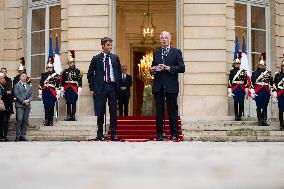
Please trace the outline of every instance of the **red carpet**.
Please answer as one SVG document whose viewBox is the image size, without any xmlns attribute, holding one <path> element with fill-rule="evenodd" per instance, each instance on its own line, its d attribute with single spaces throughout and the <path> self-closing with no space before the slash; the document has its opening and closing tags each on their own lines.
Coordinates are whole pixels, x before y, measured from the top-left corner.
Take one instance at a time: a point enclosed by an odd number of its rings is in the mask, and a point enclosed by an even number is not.
<svg viewBox="0 0 284 189">
<path fill-rule="evenodd" d="M 118 117 L 118 121 L 117 134 L 120 139 L 129 140 L 152 140 L 156 138 L 156 120 L 155 116 L 130 116 L 126 117 Z M 165 128 L 166 138 L 170 138 L 171 137 L 170 133 L 169 122 L 168 118 L 166 118 L 166 126 Z M 183 137 L 181 127 L 181 121 L 179 116 L 178 120 L 179 132 L 179 139 L 183 141 Z M 108 136 L 110 136 L 110 130 L 108 130 Z"/>
</svg>

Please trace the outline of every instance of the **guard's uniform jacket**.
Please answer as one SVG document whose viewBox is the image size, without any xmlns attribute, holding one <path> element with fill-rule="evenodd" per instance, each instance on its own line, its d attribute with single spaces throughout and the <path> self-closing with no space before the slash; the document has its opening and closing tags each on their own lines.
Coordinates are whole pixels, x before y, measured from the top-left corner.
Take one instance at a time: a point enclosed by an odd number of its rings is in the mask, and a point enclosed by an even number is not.
<svg viewBox="0 0 284 189">
<path fill-rule="evenodd" d="M 252 83 L 251 88 L 253 88 L 256 95 L 255 99 L 257 107 L 262 108 L 266 108 L 268 105 L 270 98 L 270 93 L 273 88 L 273 82 L 274 84 L 273 78 L 270 71 L 266 70 L 262 70 L 258 68 L 252 74 Z"/>
<path fill-rule="evenodd" d="M 236 103 L 243 103 L 244 101 L 245 94 L 246 92 L 246 88 L 248 88 L 248 85 L 247 74 L 245 70 L 240 70 L 239 68 L 235 68 L 230 71 L 230 73 L 228 83 L 228 88 L 231 88 L 231 90 L 234 95 L 234 100 L 238 102 Z"/>
<path fill-rule="evenodd" d="M 284 112 L 284 73 L 283 71 L 279 71 L 281 72 L 276 73 L 274 80 L 274 86 L 276 87 L 274 87 L 277 94 L 278 103 L 279 111 L 280 112 Z"/>
<path fill-rule="evenodd" d="M 81 87 L 82 87 L 82 77 L 83 75 L 81 71 L 74 66 L 66 69 L 62 72 L 62 86 L 64 87 L 65 97 L 66 101 L 72 104 L 76 103 L 76 102 L 78 98 L 78 88 Z"/>
<path fill-rule="evenodd" d="M 57 90 L 59 89 L 60 85 L 60 76 L 54 72 L 46 72 L 41 74 L 40 86 L 39 87 L 41 91 L 42 89 L 42 97 L 43 103 L 45 108 L 54 108 L 56 100 L 57 100 Z"/>
</svg>

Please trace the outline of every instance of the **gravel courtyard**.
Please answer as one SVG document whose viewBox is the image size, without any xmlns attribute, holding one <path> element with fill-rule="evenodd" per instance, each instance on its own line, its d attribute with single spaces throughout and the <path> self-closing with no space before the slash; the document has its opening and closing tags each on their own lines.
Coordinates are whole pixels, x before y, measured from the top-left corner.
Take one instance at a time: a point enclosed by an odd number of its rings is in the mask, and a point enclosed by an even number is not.
<svg viewBox="0 0 284 189">
<path fill-rule="evenodd" d="M 0 189 L 115 189 L 152 189 L 156 188 L 175 189 L 201 188 L 212 189 L 228 189 L 232 188 L 237 189 L 284 189 L 284 143 L 223 143 L 189 142 L 176 143 L 170 142 L 142 142 L 138 143 L 118 142 L 40 142 L 15 143 L 0 143 Z"/>
</svg>

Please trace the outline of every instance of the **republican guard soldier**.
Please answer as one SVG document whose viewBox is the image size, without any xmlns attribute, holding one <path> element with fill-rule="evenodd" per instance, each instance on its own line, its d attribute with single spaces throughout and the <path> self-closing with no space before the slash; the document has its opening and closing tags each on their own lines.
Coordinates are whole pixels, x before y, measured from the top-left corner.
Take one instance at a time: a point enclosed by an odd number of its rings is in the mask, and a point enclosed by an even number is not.
<svg viewBox="0 0 284 189">
<path fill-rule="evenodd" d="M 62 85 L 64 92 L 64 96 L 66 101 L 67 107 L 67 115 L 65 119 L 67 121 L 75 121 L 76 107 L 76 103 L 78 99 L 78 95 L 80 95 L 82 88 L 82 80 L 83 74 L 80 70 L 76 68 L 75 63 L 75 52 L 74 50 L 70 50 L 71 54 L 68 60 L 68 64 L 69 68 L 65 69 L 62 74 Z"/>
<path fill-rule="evenodd" d="M 60 75 L 56 74 L 54 70 L 54 61 L 53 57 L 50 57 L 47 66 L 47 71 L 43 73 L 42 72 L 39 88 L 39 98 L 42 99 L 44 105 L 45 115 L 45 126 L 53 126 L 54 109 L 56 101 L 59 99 L 60 95 Z"/>
<path fill-rule="evenodd" d="M 281 68 L 279 72 L 275 74 L 274 83 L 275 92 L 273 97 L 274 99 L 277 98 L 279 111 L 279 112 L 280 130 L 283 131 L 284 129 L 283 119 L 284 105 L 284 53 L 283 55 L 283 59 L 281 63 Z"/>
<path fill-rule="evenodd" d="M 230 72 L 228 83 L 228 95 L 229 97 L 234 99 L 234 107 L 235 117 L 235 121 L 241 121 L 241 116 L 243 115 L 244 109 L 244 101 L 245 97 L 248 93 L 248 86 L 247 74 L 246 70 L 242 69 L 240 69 L 242 52 L 238 52 L 238 56 L 234 61 L 233 65 L 233 69 Z"/>
<path fill-rule="evenodd" d="M 266 58 L 266 54 L 262 53 L 261 57 L 260 57 L 257 69 L 252 73 L 252 82 L 251 86 L 252 90 L 252 98 L 255 99 L 257 108 L 257 112 L 258 124 L 260 126 L 268 126 L 267 119 L 267 108 L 273 88 L 273 82 L 274 84 L 273 78 L 271 72 L 266 69 L 266 62 L 265 64 Z"/>
</svg>

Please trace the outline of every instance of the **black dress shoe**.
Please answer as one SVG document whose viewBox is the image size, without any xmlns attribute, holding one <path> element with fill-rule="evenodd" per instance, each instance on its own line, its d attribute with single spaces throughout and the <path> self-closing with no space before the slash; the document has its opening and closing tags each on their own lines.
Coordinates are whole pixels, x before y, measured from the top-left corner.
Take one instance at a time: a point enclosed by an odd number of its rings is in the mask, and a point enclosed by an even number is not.
<svg viewBox="0 0 284 189">
<path fill-rule="evenodd" d="M 182 141 L 178 138 L 180 137 L 174 136 L 173 135 L 172 140 L 175 142 L 179 142 Z"/>
<path fill-rule="evenodd" d="M 9 139 L 6 137 L 3 138 L 5 142 L 9 142 Z"/>
<path fill-rule="evenodd" d="M 120 141 L 121 139 L 116 136 L 111 136 L 111 141 Z"/>
<path fill-rule="evenodd" d="M 20 137 L 20 141 L 28 141 L 25 137 L 21 136 L 23 137 Z"/>
<path fill-rule="evenodd" d="M 163 137 L 159 136 L 156 138 L 156 141 L 163 141 L 165 139 Z"/>
<path fill-rule="evenodd" d="M 21 137 L 16 137 L 15 142 L 17 142 L 21 141 L 20 138 Z"/>
<path fill-rule="evenodd" d="M 105 141 L 105 138 L 103 137 L 97 137 L 96 140 L 101 141 Z"/>
<path fill-rule="evenodd" d="M 263 121 L 262 124 L 262 126 L 269 126 L 269 124 L 265 121 Z"/>
</svg>

